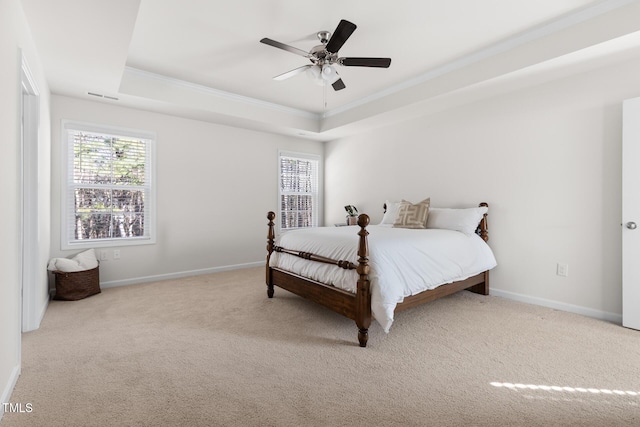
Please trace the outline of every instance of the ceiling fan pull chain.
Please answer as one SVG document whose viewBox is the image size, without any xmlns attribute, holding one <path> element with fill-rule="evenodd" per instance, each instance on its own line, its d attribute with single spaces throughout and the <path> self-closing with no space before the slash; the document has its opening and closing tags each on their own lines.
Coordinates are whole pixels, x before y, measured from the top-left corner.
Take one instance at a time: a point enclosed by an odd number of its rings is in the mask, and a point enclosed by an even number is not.
<svg viewBox="0 0 640 427">
<path fill-rule="evenodd" d="M 326 112 L 327 106 L 327 85 L 323 85 L 323 116 Z"/>
</svg>

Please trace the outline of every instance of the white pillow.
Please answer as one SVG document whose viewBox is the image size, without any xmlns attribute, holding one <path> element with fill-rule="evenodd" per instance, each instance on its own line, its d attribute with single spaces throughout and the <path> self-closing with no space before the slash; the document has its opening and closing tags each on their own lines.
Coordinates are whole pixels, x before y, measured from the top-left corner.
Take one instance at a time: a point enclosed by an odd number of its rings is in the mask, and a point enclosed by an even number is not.
<svg viewBox="0 0 640 427">
<path fill-rule="evenodd" d="M 48 270 L 53 271 L 72 272 L 83 271 L 77 262 L 70 259 L 64 258 L 54 258 L 49 261 Z"/>
<path fill-rule="evenodd" d="M 96 268 L 98 264 L 97 258 L 94 249 L 90 249 L 76 255 L 76 256 L 71 259 L 74 260 L 85 270 Z"/>
<path fill-rule="evenodd" d="M 382 220 L 379 225 L 382 225 L 391 227 L 394 223 L 397 215 L 398 209 L 401 203 L 400 201 L 396 202 L 392 202 L 388 201 L 385 201 L 386 207 L 386 212 L 385 212 Z"/>
<path fill-rule="evenodd" d="M 94 249 L 90 249 L 76 255 L 72 259 L 64 258 L 54 258 L 50 260 L 47 268 L 51 271 L 74 272 L 89 270 L 97 267 L 98 263 Z"/>
<path fill-rule="evenodd" d="M 443 229 L 448 229 L 462 232 L 468 235 L 474 234 L 478 226 L 483 217 L 488 211 L 488 207 L 484 207 L 458 209 L 446 208 L 431 208 L 427 219 L 426 228 Z"/>
</svg>

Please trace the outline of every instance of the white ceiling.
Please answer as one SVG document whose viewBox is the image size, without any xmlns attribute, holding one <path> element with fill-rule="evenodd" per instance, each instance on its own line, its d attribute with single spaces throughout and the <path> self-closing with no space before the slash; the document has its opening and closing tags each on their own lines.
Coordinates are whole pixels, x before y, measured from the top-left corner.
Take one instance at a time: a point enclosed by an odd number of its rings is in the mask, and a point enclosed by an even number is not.
<svg viewBox="0 0 640 427">
<path fill-rule="evenodd" d="M 461 101 L 466 96 L 480 96 L 495 89 L 495 84 L 529 84 L 558 75 L 640 55 L 640 0 L 393 0 L 309 1 L 291 0 L 21 0 L 52 92 L 60 94 L 173 114 L 230 125 L 326 140 L 355 132 L 362 128 L 431 111 Z M 340 67 L 338 71 L 347 87 L 340 92 L 314 85 L 304 73 L 283 81 L 272 80 L 274 76 L 309 63 L 305 58 L 258 42 L 264 36 L 306 51 L 318 44 L 316 33 L 322 30 L 333 31 L 341 18 L 359 26 L 340 51 L 340 56 L 391 57 L 390 68 Z M 103 99 L 88 92 L 108 96 Z"/>
</svg>

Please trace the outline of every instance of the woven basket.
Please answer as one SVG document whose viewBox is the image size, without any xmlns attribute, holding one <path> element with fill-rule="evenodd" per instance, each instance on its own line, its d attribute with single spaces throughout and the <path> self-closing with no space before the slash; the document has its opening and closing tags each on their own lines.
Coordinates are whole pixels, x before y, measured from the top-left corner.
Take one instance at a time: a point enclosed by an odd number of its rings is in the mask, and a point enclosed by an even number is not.
<svg viewBox="0 0 640 427">
<path fill-rule="evenodd" d="M 99 266 L 93 269 L 77 272 L 70 272 L 54 271 L 56 291 L 54 299 L 59 300 L 76 301 L 101 292 L 99 278 Z"/>
</svg>

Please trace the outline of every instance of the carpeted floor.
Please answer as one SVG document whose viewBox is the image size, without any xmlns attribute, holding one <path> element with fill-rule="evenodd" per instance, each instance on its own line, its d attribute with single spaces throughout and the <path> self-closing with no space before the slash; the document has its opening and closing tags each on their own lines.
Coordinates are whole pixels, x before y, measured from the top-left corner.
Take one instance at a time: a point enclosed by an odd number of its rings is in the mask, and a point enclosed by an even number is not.
<svg viewBox="0 0 640 427">
<path fill-rule="evenodd" d="M 266 297 L 263 268 L 256 268 L 105 290 L 100 294 L 78 302 L 52 301 L 40 329 L 23 335 L 23 369 L 10 402 L 31 406 L 32 412 L 5 413 L 1 427 L 30 426 L 507 426 L 640 426 L 640 332 L 581 316 L 494 297 L 463 292 L 401 313 L 387 335 L 373 322 L 367 349 L 358 347 L 354 322 L 277 288 L 274 300 Z"/>
</svg>

